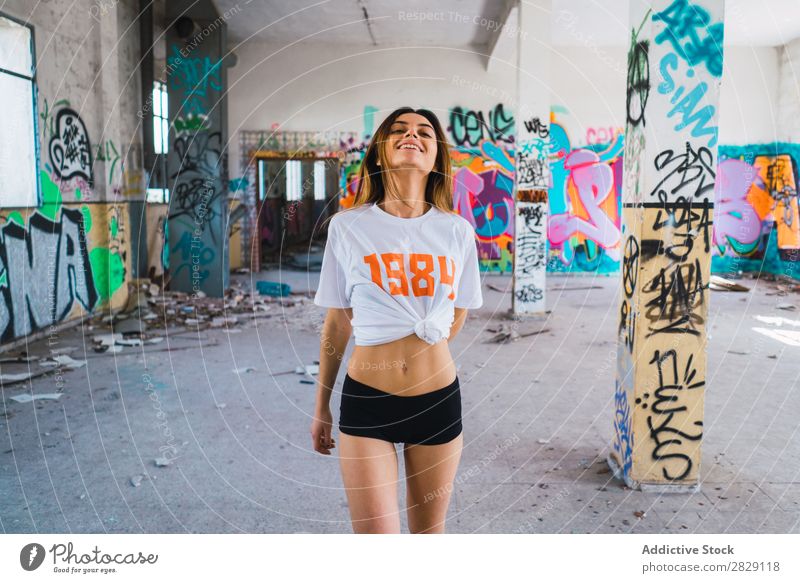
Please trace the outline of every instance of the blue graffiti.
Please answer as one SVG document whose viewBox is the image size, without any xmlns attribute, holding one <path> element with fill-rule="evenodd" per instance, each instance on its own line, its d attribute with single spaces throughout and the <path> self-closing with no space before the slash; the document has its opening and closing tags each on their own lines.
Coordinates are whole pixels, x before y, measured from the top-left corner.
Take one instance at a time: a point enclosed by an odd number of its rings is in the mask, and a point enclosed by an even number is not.
<svg viewBox="0 0 800 583">
<path fill-rule="evenodd" d="M 677 114 L 679 120 L 674 129 L 680 130 L 693 124 L 691 135 L 695 138 L 709 134 L 708 147 L 716 146 L 718 135 L 718 125 L 708 126 L 715 115 L 715 107 L 710 105 L 697 109 L 698 105 L 703 101 L 709 88 L 707 83 L 701 82 L 690 91 L 687 92 L 685 85 L 678 86 L 670 72 L 678 70 L 679 61 L 676 53 L 668 53 L 662 58 L 659 66 L 663 80 L 658 86 L 658 91 L 663 95 L 672 94 L 669 102 L 675 106 L 666 114 L 671 118 Z M 690 68 L 686 73 L 687 78 L 692 78 L 695 74 L 694 70 Z"/>
</svg>

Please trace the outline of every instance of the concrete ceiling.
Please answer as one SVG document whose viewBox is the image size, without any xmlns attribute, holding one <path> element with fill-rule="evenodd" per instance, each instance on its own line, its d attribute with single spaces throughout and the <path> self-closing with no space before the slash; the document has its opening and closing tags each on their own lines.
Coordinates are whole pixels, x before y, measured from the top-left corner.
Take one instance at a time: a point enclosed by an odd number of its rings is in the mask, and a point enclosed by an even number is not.
<svg viewBox="0 0 800 583">
<path fill-rule="evenodd" d="M 243 4 L 240 0 L 213 0 L 221 14 L 234 9 L 228 23 L 230 41 L 239 42 L 249 38 L 280 43 L 295 42 L 346 44 L 468 47 L 484 50 L 494 42 L 507 44 L 508 34 L 494 36 L 493 31 L 506 18 L 508 0 L 404 0 L 259 0 Z M 557 46 L 625 46 L 629 40 L 628 19 L 628 0 L 553 0 L 552 21 L 553 43 Z M 743 46 L 778 46 L 800 37 L 800 0 L 726 0 L 725 44 Z M 512 9 L 507 25 L 516 27 L 516 11 Z"/>
</svg>

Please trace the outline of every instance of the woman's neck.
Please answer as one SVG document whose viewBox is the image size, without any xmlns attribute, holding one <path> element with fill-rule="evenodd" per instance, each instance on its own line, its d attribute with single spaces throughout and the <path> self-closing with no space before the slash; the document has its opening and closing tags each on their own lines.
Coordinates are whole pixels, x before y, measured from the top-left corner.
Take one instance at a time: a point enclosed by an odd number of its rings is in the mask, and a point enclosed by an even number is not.
<svg viewBox="0 0 800 583">
<path fill-rule="evenodd" d="M 383 209 L 390 213 L 403 218 L 411 218 L 422 215 L 428 211 L 428 204 L 425 199 L 425 192 L 427 184 L 427 175 L 421 175 L 416 172 L 395 171 L 391 180 L 385 181 L 386 187 L 385 195 L 381 205 Z"/>
</svg>

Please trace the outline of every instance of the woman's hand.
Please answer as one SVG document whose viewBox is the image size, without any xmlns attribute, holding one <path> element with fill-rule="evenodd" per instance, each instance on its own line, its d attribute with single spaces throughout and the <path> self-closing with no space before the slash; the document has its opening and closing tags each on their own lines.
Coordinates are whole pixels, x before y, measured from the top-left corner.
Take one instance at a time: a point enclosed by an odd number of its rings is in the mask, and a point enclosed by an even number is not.
<svg viewBox="0 0 800 583">
<path fill-rule="evenodd" d="M 314 419 L 311 425 L 311 432 L 313 447 L 315 451 L 325 455 L 331 455 L 331 449 L 335 448 L 335 441 L 332 436 L 332 415 L 329 407 L 315 410 L 315 414 Z"/>
</svg>

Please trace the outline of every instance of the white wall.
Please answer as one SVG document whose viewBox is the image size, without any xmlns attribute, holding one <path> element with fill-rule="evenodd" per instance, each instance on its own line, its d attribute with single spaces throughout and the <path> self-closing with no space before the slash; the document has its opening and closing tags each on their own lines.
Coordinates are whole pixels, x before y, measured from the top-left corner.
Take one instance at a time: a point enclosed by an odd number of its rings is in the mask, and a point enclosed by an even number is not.
<svg viewBox="0 0 800 583">
<path fill-rule="evenodd" d="M 779 118 L 778 133 L 780 141 L 795 142 L 800 141 L 800 39 L 795 40 L 780 48 L 779 52 L 780 68 L 780 79 L 778 103 Z"/>
<path fill-rule="evenodd" d="M 724 65 L 720 99 L 719 143 L 726 145 L 738 145 L 774 142 L 778 137 L 779 48 L 771 47 L 751 47 L 725 46 L 724 51 Z"/>
<path fill-rule="evenodd" d="M 376 106 L 375 123 L 397 106 L 426 107 L 436 112 L 446 127 L 449 109 L 457 105 L 486 112 L 500 102 L 514 110 L 516 77 L 513 63 L 497 63 L 486 73 L 482 56 L 466 49 L 430 48 L 387 48 L 358 46 L 298 44 L 292 47 L 261 42 L 252 42 L 233 48 L 239 61 L 229 72 L 230 169 L 233 177 L 239 172 L 237 133 L 240 129 L 267 130 L 277 123 L 285 130 L 309 131 L 336 130 L 364 132 L 363 110 L 366 105 Z M 624 127 L 627 47 L 555 47 L 552 57 L 552 103 L 567 109 L 566 115 L 558 107 L 556 116 L 567 128 L 574 145 L 586 145 L 587 129 Z M 774 141 L 777 135 L 777 111 L 781 49 L 769 47 L 726 47 L 720 111 L 720 144 L 742 144 Z M 800 44 L 794 49 L 800 58 Z M 795 78 L 800 76 L 798 65 Z"/>
<path fill-rule="evenodd" d="M 364 132 L 363 108 L 368 105 L 377 107 L 375 126 L 393 109 L 400 106 L 425 107 L 435 112 L 446 127 L 449 108 L 459 105 L 485 111 L 499 103 L 512 107 L 516 84 L 515 70 L 508 64 L 498 63 L 490 74 L 485 71 L 482 57 L 468 50 L 449 48 L 385 48 L 333 45 L 298 45 L 287 49 L 282 46 L 258 42 L 235 48 L 238 59 L 237 65 L 229 70 L 229 127 L 231 143 L 231 174 L 238 172 L 238 148 L 236 134 L 240 129 L 267 130 L 276 122 L 286 131 L 349 131 Z"/>
</svg>

